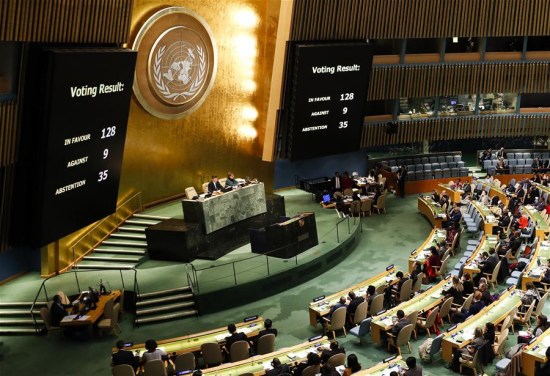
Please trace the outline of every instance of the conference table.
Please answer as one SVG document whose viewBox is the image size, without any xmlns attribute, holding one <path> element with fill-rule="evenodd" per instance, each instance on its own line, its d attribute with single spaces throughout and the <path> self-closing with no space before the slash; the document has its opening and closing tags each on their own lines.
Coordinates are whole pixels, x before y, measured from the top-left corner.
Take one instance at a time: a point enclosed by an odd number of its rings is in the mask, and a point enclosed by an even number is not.
<svg viewBox="0 0 550 376">
<path fill-rule="evenodd" d="M 353 374 L 355 376 L 389 376 L 392 371 L 394 371 L 401 375 L 402 371 L 407 370 L 407 367 L 405 361 L 403 361 L 401 356 L 393 356 L 386 359 L 382 362 L 371 367 L 367 369 L 363 369 Z"/>
<path fill-rule="evenodd" d="M 442 228 L 443 220 L 447 220 L 446 212 L 439 204 L 432 200 L 430 196 L 418 196 L 418 210 L 432 223 L 433 227 L 438 228 Z"/>
<path fill-rule="evenodd" d="M 546 240 L 546 241 L 537 241 L 537 247 L 534 251 L 533 257 L 531 259 L 529 263 L 525 268 L 521 279 L 522 283 L 522 290 L 527 290 L 526 285 L 530 282 L 540 282 L 542 278 L 547 265 L 547 263 L 550 258 L 550 241 Z"/>
<path fill-rule="evenodd" d="M 260 182 L 235 189 L 225 193 L 215 194 L 207 198 L 200 198 L 197 200 L 190 200 L 186 199 L 182 200 L 182 204 L 185 221 L 191 223 L 199 223 L 202 227 L 206 234 L 208 234 L 232 224 L 267 212 L 266 200 L 264 184 Z"/>
<path fill-rule="evenodd" d="M 383 312 L 373 318 L 371 325 L 371 338 L 374 343 L 380 344 L 382 340 L 382 333 L 391 330 L 393 326 L 393 320 L 396 318 L 397 310 L 403 310 L 406 316 L 413 312 L 417 311 L 421 313 L 427 312 L 442 303 L 445 299 L 445 295 L 443 292 L 451 287 L 451 276 L 448 277 L 424 292 L 415 296 L 411 299 L 401 303 L 393 308 Z"/>
<path fill-rule="evenodd" d="M 438 187 L 447 192 L 450 199 L 452 203 L 460 203 L 462 199 L 462 195 L 464 191 L 460 189 L 453 188 L 448 184 L 444 183 L 440 183 L 439 182 Z"/>
<path fill-rule="evenodd" d="M 236 362 L 223 364 L 219 366 L 202 369 L 203 375 L 228 376 L 237 376 L 247 374 L 252 374 L 256 376 L 264 375 L 267 370 L 271 369 L 271 362 L 274 358 L 278 358 L 282 364 L 287 364 L 289 365 L 306 360 L 308 352 L 320 353 L 323 348 L 329 348 L 330 342 L 326 336 L 323 337 L 319 336 L 311 339 L 307 342 L 278 350 L 269 354 L 254 356 L 248 359 Z"/>
<path fill-rule="evenodd" d="M 309 313 L 310 325 L 316 328 L 320 317 L 328 314 L 332 306 L 336 304 L 342 296 L 347 297 L 349 291 L 353 291 L 358 296 L 365 296 L 368 286 L 372 285 L 376 288 L 388 284 L 393 284 L 396 280 L 395 274 L 399 270 L 392 264 L 387 267 L 385 271 L 379 274 L 340 291 L 325 297 L 323 296 L 315 298 L 309 305 Z"/>
<path fill-rule="evenodd" d="M 111 299 L 115 300 L 119 299 L 122 293 L 120 290 L 112 290 L 109 294 L 101 295 L 99 296 L 99 300 L 96 304 L 96 309 L 91 309 L 84 314 L 70 314 L 64 317 L 61 321 L 59 325 L 61 327 L 69 327 L 88 326 L 90 327 L 100 319 L 104 312 L 106 303 Z M 79 309 L 81 310 L 84 308 L 84 304 L 81 301 Z M 82 293 L 78 300 L 82 301 Z M 67 311 L 70 312 L 73 308 L 68 308 Z"/>
<path fill-rule="evenodd" d="M 170 354 L 175 353 L 177 355 L 199 351 L 202 344 L 215 342 L 223 346 L 226 337 L 230 335 L 226 326 L 198 333 L 157 341 L 158 347 Z M 237 331 L 246 334 L 249 339 L 257 336 L 260 331 L 264 329 L 264 319 L 261 317 L 254 316 L 244 320 L 244 321 L 236 324 Z M 145 344 L 141 343 L 126 347 L 125 350 L 138 351 L 142 354 L 146 351 Z M 118 351 L 113 347 L 112 352 Z"/>
<path fill-rule="evenodd" d="M 423 265 L 430 256 L 431 252 L 429 248 L 438 244 L 446 238 L 447 233 L 445 229 L 434 228 L 426 239 L 423 244 L 413 251 L 411 253 L 409 257 L 409 272 L 412 272 L 414 262 L 419 263 Z"/>
<path fill-rule="evenodd" d="M 548 361 L 546 357 L 546 351 L 549 346 L 550 348 L 550 327 L 547 330 L 526 347 L 522 353 L 522 373 L 527 376 L 534 376 L 536 368 L 536 363 L 544 363 Z"/>
<path fill-rule="evenodd" d="M 469 273 L 473 278 L 473 275 L 481 272 L 480 265 L 481 260 L 481 256 L 483 252 L 488 252 L 491 247 L 496 247 L 498 240 L 497 235 L 485 235 L 473 253 L 464 264 L 463 269 L 463 273 Z"/>
<path fill-rule="evenodd" d="M 466 321 L 448 329 L 442 341 L 442 358 L 449 363 L 452 359 L 453 350 L 457 348 L 461 349 L 468 345 L 474 337 L 474 330 L 478 327 L 484 328 L 487 322 L 491 322 L 496 325 L 504 320 L 510 313 L 513 309 L 521 305 L 521 293 L 513 286 L 502 294 L 499 299 L 483 309 L 477 314 L 468 318 Z"/>
<path fill-rule="evenodd" d="M 537 211 L 535 208 L 530 205 L 526 205 L 522 207 L 526 215 L 530 218 L 532 222 L 536 224 L 535 231 L 535 236 L 542 240 L 546 235 L 546 234 L 550 233 L 550 225 L 546 221 L 541 212 Z"/>
</svg>

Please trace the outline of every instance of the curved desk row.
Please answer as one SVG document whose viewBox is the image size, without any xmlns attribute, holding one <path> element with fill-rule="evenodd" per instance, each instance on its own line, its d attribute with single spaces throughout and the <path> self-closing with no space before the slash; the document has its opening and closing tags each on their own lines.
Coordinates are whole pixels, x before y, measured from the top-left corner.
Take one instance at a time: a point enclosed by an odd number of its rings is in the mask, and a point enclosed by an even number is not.
<svg viewBox="0 0 550 376">
<path fill-rule="evenodd" d="M 524 375 L 529 376 L 535 376 L 536 364 L 537 362 L 544 363 L 548 361 L 546 357 L 546 351 L 549 346 L 550 348 L 550 327 L 541 335 L 534 341 L 527 346 L 524 350 L 522 354 L 522 371 Z"/>
<path fill-rule="evenodd" d="M 428 196 L 418 196 L 418 210 L 432 223 L 433 227 L 438 228 L 442 227 L 443 220 L 446 220 L 447 218 L 445 210 L 437 203 Z"/>
<path fill-rule="evenodd" d="M 522 207 L 525 214 L 530 218 L 532 222 L 536 224 L 535 232 L 535 236 L 542 240 L 550 231 L 550 225 L 546 221 L 541 212 L 538 211 L 530 205 L 526 205 Z"/>
<path fill-rule="evenodd" d="M 429 235 L 422 245 L 413 251 L 411 253 L 409 257 L 409 272 L 412 272 L 413 268 L 413 264 L 416 262 L 422 264 L 424 264 L 431 254 L 429 249 L 431 246 L 439 244 L 443 240 L 445 240 L 447 233 L 445 229 L 434 228 Z"/>
<path fill-rule="evenodd" d="M 170 354 L 175 353 L 177 355 L 200 351 L 202 344 L 216 342 L 223 346 L 225 339 L 229 334 L 226 327 L 219 328 L 198 333 L 157 341 L 158 347 Z M 258 317 L 252 320 L 236 324 L 237 331 L 245 333 L 249 339 L 257 336 L 260 331 L 264 329 L 264 318 Z M 126 350 L 139 351 L 141 354 L 146 351 L 144 342 L 124 349 Z M 118 351 L 113 347 L 112 352 Z"/>
<path fill-rule="evenodd" d="M 444 290 L 450 288 L 451 284 L 451 276 L 445 279 L 424 292 L 415 296 L 411 299 L 402 303 L 391 309 L 384 312 L 379 315 L 374 317 L 371 323 L 371 337 L 373 342 L 380 344 L 382 337 L 382 332 L 386 332 L 392 329 L 393 325 L 393 319 L 396 315 L 398 310 L 403 310 L 406 316 L 413 312 L 417 311 L 420 313 L 426 312 L 439 305 L 445 300 Z"/>
<path fill-rule="evenodd" d="M 483 252 L 488 252 L 489 248 L 496 247 L 498 241 L 497 236 L 491 235 L 486 235 L 478 245 L 473 253 L 464 264 L 463 273 L 467 273 L 471 275 L 475 274 L 480 273 L 481 270 L 479 264 Z"/>
<path fill-rule="evenodd" d="M 284 348 L 268 354 L 255 356 L 245 360 L 237 362 L 223 364 L 219 366 L 210 368 L 203 369 L 202 373 L 206 375 L 225 376 L 237 376 L 245 374 L 253 374 L 256 376 L 264 375 L 267 370 L 271 369 L 271 362 L 274 358 L 278 358 L 282 364 L 286 364 L 290 365 L 305 360 L 309 352 L 320 353 L 321 349 L 331 345 L 326 336 L 319 339 L 303 343 L 290 347 Z"/>
<path fill-rule="evenodd" d="M 385 271 L 377 275 L 338 292 L 332 294 L 323 298 L 317 298 L 309 304 L 309 309 L 310 325 L 316 327 L 318 323 L 318 319 L 322 316 L 328 314 L 332 306 L 336 304 L 342 296 L 347 296 L 349 291 L 353 291 L 358 296 L 364 296 L 369 285 L 372 285 L 376 288 L 386 284 L 391 284 L 396 280 L 395 273 L 399 270 L 393 265 L 389 265 Z"/>
<path fill-rule="evenodd" d="M 550 241 L 538 241 L 537 246 L 531 259 L 529 263 L 525 268 L 521 280 L 522 286 L 522 290 L 526 290 L 527 283 L 532 282 L 540 282 L 542 279 L 543 273 L 547 264 L 547 262 L 550 258 Z"/>
<path fill-rule="evenodd" d="M 442 358 L 449 363 L 452 359 L 453 350 L 456 348 L 463 348 L 469 344 L 473 338 L 475 328 L 478 327 L 484 328 L 487 322 L 491 322 L 496 325 L 504 320 L 510 313 L 513 309 L 521 305 L 521 293 L 513 287 L 501 295 L 499 299 L 483 309 L 477 314 L 468 318 L 467 320 L 446 333 L 443 339 L 442 346 Z"/>
</svg>

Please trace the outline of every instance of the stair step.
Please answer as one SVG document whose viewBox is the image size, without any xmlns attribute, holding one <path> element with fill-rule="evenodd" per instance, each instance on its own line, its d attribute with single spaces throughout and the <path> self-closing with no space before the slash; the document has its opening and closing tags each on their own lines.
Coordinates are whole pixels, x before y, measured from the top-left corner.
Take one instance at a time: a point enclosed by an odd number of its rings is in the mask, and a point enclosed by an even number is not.
<svg viewBox="0 0 550 376">
<path fill-rule="evenodd" d="M 143 241 L 131 240 L 121 240 L 115 239 L 117 240 L 112 239 L 114 240 L 106 240 L 101 243 L 104 245 L 118 246 L 129 247 L 147 247 L 147 242 Z"/>
<path fill-rule="evenodd" d="M 34 326 L 34 323 L 32 319 L 28 318 L 22 319 L 24 318 L 0 318 L 0 325 L 30 325 Z M 43 323 L 42 319 L 36 319 L 37 324 L 38 323 Z"/>
<path fill-rule="evenodd" d="M 162 221 L 165 220 L 170 219 L 170 217 L 160 216 L 156 215 L 142 214 L 134 214 L 132 218 L 147 219 Z"/>
<path fill-rule="evenodd" d="M 146 227 L 136 226 L 129 226 L 123 225 L 118 228 L 119 231 L 122 232 L 142 233 L 144 232 Z"/>
<path fill-rule="evenodd" d="M 191 288 L 188 286 L 183 286 L 185 287 L 181 287 L 173 289 L 156 291 L 157 292 L 142 293 L 137 296 L 137 299 L 140 300 L 153 297 L 157 297 L 163 295 L 181 293 L 186 292 L 190 292 Z"/>
<path fill-rule="evenodd" d="M 137 225 L 146 226 L 148 227 L 159 223 L 161 221 L 156 220 L 142 219 L 129 219 L 125 221 L 125 224 Z"/>
<path fill-rule="evenodd" d="M 91 263 L 86 263 L 86 261 L 83 261 L 77 265 L 78 270 L 79 269 L 100 269 L 98 270 L 107 269 L 131 269 L 135 267 L 137 265 L 133 264 L 110 263 L 104 262 L 106 263 L 101 263 L 95 262 Z"/>
<path fill-rule="evenodd" d="M 117 233 L 112 233 L 109 238 L 110 239 L 121 239 L 138 240 L 142 240 L 146 239 L 146 237 L 145 233 L 140 233 L 142 234 L 133 233 L 119 232 Z"/>
<path fill-rule="evenodd" d="M 94 248 L 94 253 L 106 253 L 117 254 L 138 255 L 145 255 L 147 251 L 146 247 L 142 249 L 136 248 L 131 249 L 129 248 L 125 248 L 109 246 L 101 246 L 95 249 Z"/>
<path fill-rule="evenodd" d="M 115 262 L 119 262 L 138 263 L 141 259 L 141 257 L 121 257 L 117 254 L 113 254 L 109 256 L 108 254 L 103 254 L 103 253 L 99 256 L 92 255 L 88 256 L 86 256 L 82 259 L 85 261 L 98 261 Z"/>
<path fill-rule="evenodd" d="M 141 324 L 155 322 L 163 321 L 172 319 L 181 318 L 182 318 L 191 316 L 199 314 L 197 310 L 188 310 L 186 311 L 159 315 L 144 317 L 146 318 L 137 318 L 134 323 L 138 325 Z"/>
<path fill-rule="evenodd" d="M 136 315 L 138 316 L 145 315 L 153 313 L 157 313 L 162 312 L 169 311 L 177 309 L 189 308 L 195 305 L 194 301 L 187 302 L 177 303 L 160 306 L 150 308 L 140 309 L 136 309 Z"/>
<path fill-rule="evenodd" d="M 33 326 L 33 328 L 13 327 L 0 327 L 0 334 L 2 335 L 15 334 L 31 334 L 36 335 L 37 333 L 36 329 Z"/>
<path fill-rule="evenodd" d="M 191 299 L 195 296 L 192 294 L 178 294 L 180 295 L 175 295 L 171 296 L 161 297 L 154 299 L 143 300 L 136 302 L 136 307 L 152 305 L 156 304 L 182 300 L 187 299 Z"/>
<path fill-rule="evenodd" d="M 29 316 L 30 314 L 30 306 L 29 309 L 25 310 L 26 309 L 0 309 L 0 316 L 14 316 L 25 315 Z M 40 311 L 35 309 L 33 312 L 34 315 L 39 315 Z"/>
</svg>

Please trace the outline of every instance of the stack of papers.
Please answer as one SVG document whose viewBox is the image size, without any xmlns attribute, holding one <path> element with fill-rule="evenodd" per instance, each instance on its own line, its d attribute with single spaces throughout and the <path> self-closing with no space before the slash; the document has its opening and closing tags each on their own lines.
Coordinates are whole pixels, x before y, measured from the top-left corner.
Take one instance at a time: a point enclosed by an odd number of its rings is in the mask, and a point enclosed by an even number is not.
<svg viewBox="0 0 550 376">
<path fill-rule="evenodd" d="M 226 336 L 225 334 L 222 334 L 215 336 L 215 338 L 217 342 L 221 342 L 225 340 Z"/>
</svg>

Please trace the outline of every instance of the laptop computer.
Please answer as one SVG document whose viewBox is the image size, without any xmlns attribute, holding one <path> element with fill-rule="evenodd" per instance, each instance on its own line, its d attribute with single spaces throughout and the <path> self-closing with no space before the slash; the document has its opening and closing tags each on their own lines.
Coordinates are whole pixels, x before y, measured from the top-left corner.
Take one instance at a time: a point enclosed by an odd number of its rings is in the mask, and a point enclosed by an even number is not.
<svg viewBox="0 0 550 376">
<path fill-rule="evenodd" d="M 327 204 L 330 203 L 331 199 L 331 198 L 330 194 L 325 194 L 322 196 L 323 202 L 323 203 Z"/>
</svg>

